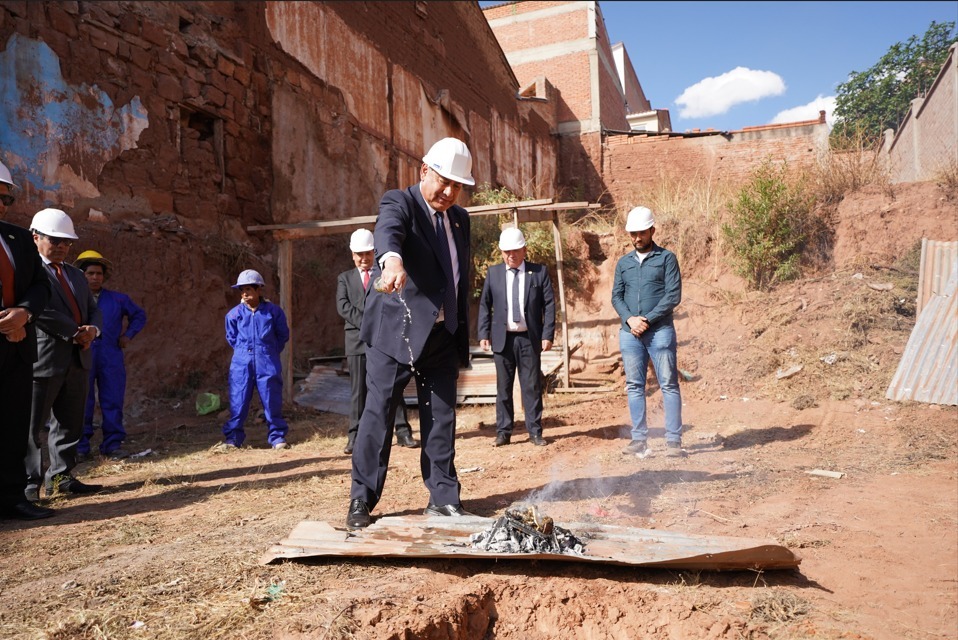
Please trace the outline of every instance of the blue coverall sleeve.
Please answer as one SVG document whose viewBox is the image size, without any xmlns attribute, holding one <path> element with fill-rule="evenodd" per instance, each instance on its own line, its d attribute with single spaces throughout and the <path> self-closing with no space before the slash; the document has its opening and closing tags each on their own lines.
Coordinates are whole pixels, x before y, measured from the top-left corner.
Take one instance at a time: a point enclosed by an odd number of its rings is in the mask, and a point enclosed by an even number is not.
<svg viewBox="0 0 958 640">
<path fill-rule="evenodd" d="M 144 327 L 146 323 L 146 315 L 144 310 L 133 302 L 128 296 L 124 296 L 122 306 L 123 313 L 127 316 L 128 322 L 126 330 L 123 335 L 130 339 L 134 338 Z"/>
<path fill-rule="evenodd" d="M 276 338 L 279 349 L 280 352 L 289 340 L 290 334 L 286 316 L 282 308 L 275 304 L 275 312 L 273 325 Z"/>
<path fill-rule="evenodd" d="M 238 333 L 237 314 L 232 310 L 226 314 L 225 325 L 226 340 L 231 347 L 235 349 L 237 345 Z"/>
</svg>

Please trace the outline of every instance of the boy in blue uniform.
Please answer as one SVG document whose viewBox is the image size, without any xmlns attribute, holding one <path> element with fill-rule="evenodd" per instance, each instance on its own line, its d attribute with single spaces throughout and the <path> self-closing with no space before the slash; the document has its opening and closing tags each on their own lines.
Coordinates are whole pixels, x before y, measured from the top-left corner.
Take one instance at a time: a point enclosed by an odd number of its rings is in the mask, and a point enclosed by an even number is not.
<svg viewBox="0 0 958 640">
<path fill-rule="evenodd" d="M 91 292 L 102 314 L 103 323 L 101 335 L 92 342 L 93 360 L 83 425 L 83 432 L 77 447 L 78 456 L 87 457 L 90 453 L 90 440 L 94 433 L 93 421 L 96 402 L 98 396 L 102 417 L 102 442 L 99 448 L 101 454 L 116 461 L 130 455 L 121 448 L 126 436 L 123 424 L 123 410 L 126 382 L 126 374 L 123 351 L 134 337 L 144 328 L 146 321 L 145 311 L 137 305 L 125 294 L 104 288 L 103 284 L 111 275 L 112 263 L 95 250 L 81 252 L 74 265 L 84 272 Z"/>
<path fill-rule="evenodd" d="M 268 426 L 268 444 L 275 449 L 285 449 L 289 447 L 286 441 L 288 426 L 282 415 L 282 369 L 280 354 L 290 337 L 286 316 L 282 309 L 261 296 L 261 290 L 266 285 L 260 273 L 254 270 L 244 270 L 232 287 L 240 292 L 241 302 L 227 313 L 225 323 L 227 341 L 234 350 L 229 372 L 230 404 L 231 415 L 223 428 L 224 442 L 217 446 L 221 450 L 234 449 L 242 445 L 245 439 L 244 424 L 248 414 L 254 386 L 259 393 Z"/>
</svg>

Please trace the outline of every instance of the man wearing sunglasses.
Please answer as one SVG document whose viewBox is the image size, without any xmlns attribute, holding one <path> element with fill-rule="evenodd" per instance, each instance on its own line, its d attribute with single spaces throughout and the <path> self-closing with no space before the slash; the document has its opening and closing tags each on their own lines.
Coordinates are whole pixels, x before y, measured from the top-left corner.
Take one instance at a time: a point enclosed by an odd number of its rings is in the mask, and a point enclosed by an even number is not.
<svg viewBox="0 0 958 640">
<path fill-rule="evenodd" d="M 52 291 L 49 303 L 36 319 L 38 330 L 38 359 L 34 366 L 31 423 L 31 431 L 25 463 L 27 474 L 26 498 L 33 499 L 39 497 L 39 484 L 43 479 L 47 497 L 65 494 L 86 494 L 98 491 L 103 487 L 84 483 L 71 475 L 77 463 L 77 446 L 82 435 L 84 413 L 93 357 L 92 342 L 100 334 L 102 325 L 101 315 L 83 272 L 65 261 L 74 240 L 78 239 L 71 218 L 61 210 L 47 208 L 36 213 L 30 226 Z M 41 437 L 48 430 L 49 465 L 45 472 L 42 468 Z"/>
<path fill-rule="evenodd" d="M 34 320 L 45 307 L 50 296 L 50 285 L 32 237 L 26 229 L 0 220 L 0 405 L 3 409 L 2 432 L 5 444 L 0 448 L 0 518 L 34 520 L 52 516 L 55 512 L 25 499 L 26 477 L 24 463 L 30 426 L 33 365 L 37 358 L 37 336 Z M 16 187 L 6 166 L 0 163 L 0 219 L 15 200 L 13 191 Z"/>
</svg>

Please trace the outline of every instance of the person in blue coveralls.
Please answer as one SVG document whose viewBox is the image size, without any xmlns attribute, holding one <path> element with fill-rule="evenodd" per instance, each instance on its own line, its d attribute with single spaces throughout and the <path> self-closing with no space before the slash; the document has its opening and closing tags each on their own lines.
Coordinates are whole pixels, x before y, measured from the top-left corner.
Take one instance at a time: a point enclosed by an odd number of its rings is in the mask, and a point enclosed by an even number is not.
<svg viewBox="0 0 958 640">
<path fill-rule="evenodd" d="M 263 406 L 268 428 L 268 443 L 274 449 L 289 449 L 287 441 L 288 425 L 282 415 L 282 393 L 283 385 L 280 355 L 289 338 L 289 330 L 285 312 L 278 306 L 261 296 L 265 283 L 260 273 L 250 269 L 242 271 L 232 288 L 239 290 L 241 301 L 227 313 L 225 323 L 227 341 L 234 350 L 229 372 L 230 418 L 223 427 L 224 441 L 216 447 L 221 452 L 241 447 L 245 439 L 244 423 L 248 415 L 254 387 L 258 392 Z"/>
<path fill-rule="evenodd" d="M 122 446 L 127 434 L 123 422 L 126 373 L 123 351 L 146 324 L 146 313 L 125 294 L 104 288 L 104 282 L 112 275 L 113 264 L 97 251 L 88 250 L 81 253 L 74 262 L 75 266 L 84 272 L 91 292 L 102 314 L 103 324 L 101 335 L 92 342 L 93 362 L 90 372 L 90 381 L 84 416 L 83 431 L 77 449 L 78 457 L 89 457 L 91 448 L 90 442 L 95 430 L 93 422 L 96 403 L 98 398 L 102 416 L 102 441 L 99 447 L 100 453 L 107 458 L 118 460 L 129 456 Z"/>
</svg>

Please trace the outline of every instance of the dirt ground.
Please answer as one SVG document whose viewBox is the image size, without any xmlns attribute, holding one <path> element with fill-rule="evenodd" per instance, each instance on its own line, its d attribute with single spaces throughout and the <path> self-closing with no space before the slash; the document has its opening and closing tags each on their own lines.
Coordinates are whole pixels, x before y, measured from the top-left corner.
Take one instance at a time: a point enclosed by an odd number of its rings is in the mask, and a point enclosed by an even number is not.
<svg viewBox="0 0 958 640">
<path fill-rule="evenodd" d="M 573 383 L 611 386 L 614 391 L 548 394 L 545 399 L 545 447 L 533 447 L 519 428 L 511 446 L 494 449 L 494 409 L 490 404 L 460 407 L 457 459 L 467 509 L 494 518 L 517 501 L 534 502 L 558 523 L 593 522 L 703 534 L 771 539 L 789 547 L 803 559 L 797 571 L 690 572 L 509 559 L 504 561 L 327 559 L 262 565 L 260 557 L 302 520 L 323 520 L 342 527 L 348 501 L 350 462 L 343 453 L 347 418 L 298 406 L 287 407 L 293 449 L 269 451 L 262 422 L 249 423 L 247 447 L 224 455 L 210 450 L 220 439 L 221 416 L 196 416 L 192 398 L 138 398 L 129 408 L 129 450 L 153 452 L 137 460 L 88 462 L 77 468 L 80 478 L 107 486 L 99 495 L 52 500 L 57 517 L 34 523 L 0 521 L 0 638 L 407 639 L 830 639 L 921 640 L 958 637 L 958 408 L 886 401 L 883 396 L 914 324 L 914 278 L 895 265 L 922 235 L 953 241 L 958 232 L 955 202 L 939 200 L 933 184 L 914 194 L 865 193 L 840 212 L 839 243 L 846 251 L 831 269 L 764 294 L 746 293 L 726 276 L 688 269 L 678 323 L 680 366 L 689 376 L 682 384 L 685 458 L 664 458 L 661 400 L 654 383 L 649 391 L 652 457 L 623 456 L 629 422 L 620 370 L 593 345 L 595 365 L 579 365 Z M 418 515 L 429 499 L 419 476 L 418 451 L 395 448 L 385 494 L 374 515 Z M 843 472 L 842 479 L 808 475 L 813 468 Z M 603 296 L 603 264 L 596 266 L 595 296 Z M 775 373 L 799 365 L 802 371 L 781 380 Z M 867 285 L 892 282 L 891 292 Z"/>
</svg>

